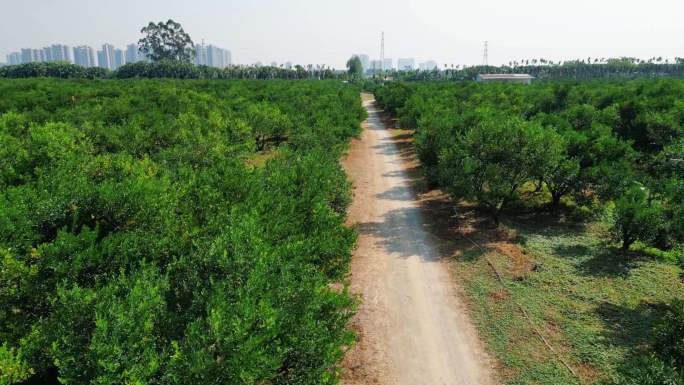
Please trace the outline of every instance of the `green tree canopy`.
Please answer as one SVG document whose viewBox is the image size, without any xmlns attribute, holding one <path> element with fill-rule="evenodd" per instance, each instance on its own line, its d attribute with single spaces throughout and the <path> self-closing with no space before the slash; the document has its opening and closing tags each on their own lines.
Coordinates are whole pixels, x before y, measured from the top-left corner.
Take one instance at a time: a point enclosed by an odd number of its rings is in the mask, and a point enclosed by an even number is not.
<svg viewBox="0 0 684 385">
<path fill-rule="evenodd" d="M 194 54 L 194 45 L 192 40 L 179 23 L 169 19 L 166 23 L 162 22 L 156 23 L 151 22 L 145 27 L 140 30 L 145 36 L 139 40 L 139 50 L 146 55 L 153 61 L 169 60 L 186 61 L 191 61 Z"/>
<path fill-rule="evenodd" d="M 541 126 L 515 118 L 509 118 L 502 121 L 496 118 L 490 118 L 471 128 L 460 137 L 456 145 L 447 149 L 442 153 L 441 172 L 443 183 L 454 197 L 469 199 L 479 202 L 492 214 L 495 224 L 499 225 L 499 212 L 507 203 L 516 198 L 518 189 L 527 181 L 534 177 L 539 165 L 548 163 L 547 159 L 553 156 L 548 150 L 553 140 Z"/>
<path fill-rule="evenodd" d="M 649 191 L 642 186 L 637 184 L 628 189 L 615 203 L 616 205 L 614 219 L 613 232 L 616 239 L 622 242 L 623 251 L 627 251 L 632 244 L 637 241 L 650 242 L 655 240 L 664 227 L 662 210 L 655 202 L 649 199 Z"/>
<path fill-rule="evenodd" d="M 359 57 L 355 55 L 354 55 L 347 61 L 346 65 L 348 69 L 348 73 L 353 76 L 361 76 L 363 73 L 363 66 L 361 61 Z"/>
</svg>

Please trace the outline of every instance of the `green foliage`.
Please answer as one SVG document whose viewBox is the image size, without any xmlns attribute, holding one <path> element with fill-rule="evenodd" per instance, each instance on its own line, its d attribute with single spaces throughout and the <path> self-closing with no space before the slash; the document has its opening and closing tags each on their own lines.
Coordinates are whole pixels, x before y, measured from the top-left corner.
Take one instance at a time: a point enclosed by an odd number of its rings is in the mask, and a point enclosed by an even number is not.
<svg viewBox="0 0 684 385">
<path fill-rule="evenodd" d="M 83 78 L 88 79 L 103 78 L 109 76 L 110 71 L 104 68 L 97 67 L 87 68 L 67 63 L 51 62 L 43 62 L 39 63 L 31 63 L 2 67 L 0 67 L 0 78 L 24 78 L 43 77 L 66 78 Z"/>
<path fill-rule="evenodd" d="M 604 224 L 593 222 L 588 226 L 578 226 L 572 223 L 560 224 L 549 212 L 539 212 L 519 221 L 507 221 L 506 228 L 517 236 L 505 246 L 506 251 L 493 252 L 489 249 L 478 250 L 466 239 L 454 239 L 463 255 L 453 259 L 451 265 L 472 307 L 473 319 L 482 337 L 505 368 L 499 372 L 502 384 L 614 384 L 634 378 L 635 359 L 649 354 L 649 345 L 655 341 L 653 329 L 669 304 L 684 296 L 684 282 L 681 278 L 681 269 L 663 259 L 645 257 L 628 259 L 618 250 L 606 247 Z M 499 281 L 492 272 L 487 260 L 494 264 L 507 286 L 503 296 Z M 531 338 L 536 329 L 542 333 L 557 353 L 550 351 L 539 338 Z M 573 377 L 558 359 L 559 354 L 581 377 Z M 516 303 L 523 305 L 532 322 L 521 313 Z M 486 229 L 478 228 L 478 236 L 491 236 Z M 528 267 L 519 267 L 519 258 L 523 258 Z M 641 384 L 643 380 L 634 380 L 628 384 Z M 667 364 L 665 374 L 674 372 Z"/>
<path fill-rule="evenodd" d="M 44 379 L 57 370 L 61 382 L 73 384 L 162 384 L 215 383 L 332 384 L 338 381 L 336 365 L 353 338 L 346 326 L 355 306 L 349 292 L 330 288 L 346 276 L 356 233 L 344 225 L 350 186 L 337 160 L 365 116 L 356 88 L 336 82 L 128 80 L 67 81 L 50 79 L 0 80 L 0 263 L 0 341 L 6 341 L 1 354 L 18 382 L 35 370 L 35 379 Z"/>
<path fill-rule="evenodd" d="M 0 347 L 0 385 L 8 385 L 22 382 L 30 377 L 34 372 L 22 358 L 21 355 L 21 349 L 15 349 L 8 346 L 5 341 Z"/>
<path fill-rule="evenodd" d="M 684 384 L 684 378 L 679 371 L 662 360 L 652 353 L 638 358 L 630 363 L 630 367 L 626 369 L 626 374 L 619 382 L 620 385 L 680 385 Z"/>
<path fill-rule="evenodd" d="M 291 131 L 292 124 L 288 117 L 277 108 L 272 107 L 265 103 L 251 106 L 247 113 L 249 121 L 248 122 L 253 129 L 252 135 L 256 138 L 256 147 L 257 151 L 263 151 L 266 146 L 270 141 L 277 145 L 286 139 L 286 134 Z"/>
<path fill-rule="evenodd" d="M 627 376 L 621 383 L 625 384 L 670 385 L 677 385 L 684 384 L 684 300 L 675 300 L 655 327 L 655 336 L 652 351 L 633 360 L 628 363 Z"/>
<path fill-rule="evenodd" d="M 682 373 L 684 373 L 684 301 L 678 300 L 671 305 L 666 314 L 660 321 L 659 325 L 657 325 L 655 335 L 654 350 L 659 357 L 670 362 Z"/>
<path fill-rule="evenodd" d="M 192 40 L 179 23 L 170 19 L 166 22 L 150 23 L 139 31 L 145 35 L 145 36 L 139 40 L 139 50 L 147 57 L 156 62 L 161 61 L 173 61 L 188 62 L 192 61 L 195 51 L 194 44 Z"/>
<path fill-rule="evenodd" d="M 401 127 L 415 130 L 416 151 L 431 184 L 447 187 L 456 197 L 472 199 L 495 213 L 508 202 L 517 201 L 529 207 L 546 200 L 557 209 L 563 198 L 578 212 L 587 211 L 623 197 L 636 181 L 651 191 L 648 200 L 650 217 L 657 222 L 636 239 L 666 250 L 684 241 L 684 192 L 682 188 L 684 151 L 681 151 L 681 128 L 684 124 L 680 96 L 684 91 L 684 81 L 674 79 L 658 80 L 567 82 L 538 82 L 532 85 L 429 82 L 419 83 L 389 82 L 375 87 L 376 98 L 382 107 L 397 116 Z M 524 143 L 512 136 L 519 131 L 516 127 L 542 127 L 535 130 L 536 151 L 525 150 Z M 482 149 L 468 136 L 481 131 L 496 132 L 490 136 L 481 133 Z M 620 222 L 631 228 L 626 221 L 630 211 L 626 210 Z M 627 243 L 633 243 L 631 231 L 625 232 L 616 231 L 628 236 Z M 531 186 L 537 186 L 536 191 L 520 193 Z M 512 133 L 500 127 L 513 125 Z"/>
<path fill-rule="evenodd" d="M 508 205 L 507 214 L 526 218 L 505 223 L 514 231 L 522 253 L 487 253 L 487 262 L 464 240 L 462 258 L 456 258 L 453 264 L 474 307 L 475 320 L 485 338 L 505 367 L 503 382 L 514 384 L 600 383 L 682 385 L 682 323 L 684 306 L 677 300 L 684 292 L 680 268 L 670 262 L 684 266 L 681 243 L 684 239 L 684 152 L 681 140 L 683 80 L 674 79 L 626 81 L 536 82 L 532 85 L 431 82 L 387 82 L 374 88 L 379 104 L 397 117 L 401 127 L 414 130 L 417 153 L 428 180 L 457 197 L 476 202 L 496 215 Z M 569 365 L 581 375 L 574 379 L 542 342 L 528 337 L 539 327 Z M 626 261 L 625 254 L 605 246 L 609 229 L 623 246 L 643 255 Z M 565 222 L 580 213 L 586 218 L 603 212 L 611 214 L 587 227 Z M 540 209 L 546 203 L 566 207 L 564 218 Z M 507 289 L 502 296 L 499 282 L 492 276 L 489 262 L 496 266 Z M 668 314 L 658 323 L 666 303 L 673 303 Z M 517 304 L 523 305 L 528 314 L 523 318 Z M 562 69 L 571 77 L 575 67 Z M 534 269 L 518 265 L 519 258 Z M 632 65 L 634 71 L 645 69 L 640 65 Z"/>
<path fill-rule="evenodd" d="M 361 61 L 359 57 L 355 55 L 356 56 L 353 56 L 347 61 L 346 66 L 348 70 L 349 75 L 356 77 L 363 75 L 363 71 L 364 69 Z"/>
<path fill-rule="evenodd" d="M 534 171 L 540 165 L 546 164 L 549 157 L 549 138 L 540 126 L 517 119 L 508 119 L 501 121 L 495 118 L 486 120 L 465 132 L 455 145 L 444 152 L 440 163 L 443 184 L 453 196 L 477 201 L 484 205 L 493 216 L 495 223 L 499 224 L 499 213 L 505 204 L 516 198 L 518 189 L 527 181 L 534 177 Z"/>
<path fill-rule="evenodd" d="M 623 250 L 628 250 L 631 245 L 638 240 L 647 243 L 651 243 L 655 241 L 664 227 L 662 210 L 658 205 L 649 198 L 649 193 L 643 186 L 635 185 L 627 190 L 615 203 L 615 207 L 613 233 L 616 239 L 622 242 L 622 246 Z"/>
<path fill-rule="evenodd" d="M 555 62 L 544 59 L 530 59 L 510 62 L 500 66 L 486 65 L 446 67 L 442 70 L 428 70 L 392 71 L 389 75 L 395 79 L 407 81 L 454 81 L 473 80 L 479 74 L 487 73 L 506 74 L 529 74 L 540 80 L 585 80 L 606 78 L 613 79 L 658 78 L 669 76 L 674 77 L 681 77 L 684 73 L 684 59 L 678 57 L 674 62 L 664 61 L 659 58 L 641 59 L 626 57 L 621 58 L 568 60 Z"/>
<path fill-rule="evenodd" d="M 88 79 L 105 78 L 127 79 L 132 78 L 160 78 L 193 79 L 286 79 L 292 80 L 311 79 L 321 80 L 330 79 L 348 79 L 347 73 L 334 70 L 328 67 L 321 68 L 312 66 L 289 68 L 262 66 L 232 66 L 224 68 L 209 67 L 204 65 L 198 66 L 186 61 L 170 60 L 164 60 L 156 62 L 148 62 L 144 61 L 124 65 L 113 71 L 98 67 L 88 68 L 66 63 L 32 63 L 2 67 L 0 67 L 0 78 L 24 78 L 43 77 Z"/>
</svg>

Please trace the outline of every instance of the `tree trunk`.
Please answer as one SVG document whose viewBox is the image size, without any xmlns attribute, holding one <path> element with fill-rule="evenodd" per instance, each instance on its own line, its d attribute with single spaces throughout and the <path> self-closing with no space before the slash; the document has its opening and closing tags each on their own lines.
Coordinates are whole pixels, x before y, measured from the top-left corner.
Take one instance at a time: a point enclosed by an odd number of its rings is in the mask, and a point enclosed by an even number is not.
<svg viewBox="0 0 684 385">
<path fill-rule="evenodd" d="M 498 210 L 492 210 L 491 213 L 495 228 L 497 228 L 498 230 L 500 223 L 500 219 Z"/>
<path fill-rule="evenodd" d="M 554 193 L 552 193 L 552 199 L 551 206 L 554 211 L 559 208 L 561 197 L 562 199 L 562 194 Z"/>
</svg>

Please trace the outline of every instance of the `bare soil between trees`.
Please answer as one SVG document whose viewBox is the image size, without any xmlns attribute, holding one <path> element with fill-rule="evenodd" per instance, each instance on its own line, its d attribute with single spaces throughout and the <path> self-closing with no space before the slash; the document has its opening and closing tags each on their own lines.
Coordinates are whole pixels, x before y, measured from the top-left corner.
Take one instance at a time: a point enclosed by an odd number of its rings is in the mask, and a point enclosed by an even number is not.
<svg viewBox="0 0 684 385">
<path fill-rule="evenodd" d="M 360 296 L 362 301 L 351 327 L 358 333 L 358 341 L 347 354 L 343 363 L 344 369 L 343 384 L 393 384 L 408 385 L 431 384 L 495 384 L 493 361 L 488 357 L 473 325 L 446 260 L 453 254 L 443 246 L 450 241 L 441 235 L 440 220 L 430 208 L 430 198 L 419 197 L 418 190 L 422 183 L 410 133 L 387 129 L 371 95 L 363 95 L 363 102 L 369 113 L 361 139 L 353 141 L 348 155 L 343 164 L 354 185 L 354 199 L 349 212 L 351 225 L 357 225 L 359 232 L 358 246 L 352 259 L 351 290 Z"/>
</svg>

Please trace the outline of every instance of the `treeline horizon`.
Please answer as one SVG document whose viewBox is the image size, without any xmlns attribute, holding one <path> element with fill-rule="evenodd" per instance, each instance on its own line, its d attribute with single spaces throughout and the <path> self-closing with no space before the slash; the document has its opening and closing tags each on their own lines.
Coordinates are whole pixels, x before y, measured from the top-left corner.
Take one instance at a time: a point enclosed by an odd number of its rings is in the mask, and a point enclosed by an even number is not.
<svg viewBox="0 0 684 385">
<path fill-rule="evenodd" d="M 564 79 L 579 80 L 605 78 L 684 77 L 684 59 L 677 58 L 672 62 L 655 59 L 644 60 L 633 58 L 618 58 L 594 62 L 581 60 L 558 62 L 543 61 L 535 59 L 498 66 L 487 65 L 469 66 L 455 66 L 425 70 L 393 70 L 378 71 L 365 75 L 349 71 L 337 70 L 331 67 L 307 65 L 296 65 L 290 68 L 269 66 L 243 65 L 233 65 L 223 68 L 211 67 L 178 60 L 164 60 L 153 62 L 140 62 L 127 64 L 115 70 L 98 67 L 85 67 L 65 62 L 50 62 L 30 63 L 0 67 L 0 78 L 30 78 L 37 77 L 105 79 L 148 78 L 205 79 L 288 79 L 292 80 L 313 79 L 356 80 L 367 79 L 371 80 L 438 81 L 461 81 L 474 80 L 477 75 L 485 73 L 500 74 L 526 73 L 540 80 Z"/>
<path fill-rule="evenodd" d="M 559 62 L 548 61 L 544 59 L 535 59 L 511 62 L 507 65 L 494 66 L 486 65 L 446 67 L 442 70 L 422 71 L 418 70 L 410 71 L 395 71 L 391 73 L 398 80 L 414 81 L 429 80 L 473 80 L 476 75 L 485 73 L 500 74 L 525 73 L 540 79 L 566 79 L 581 80 L 612 77 L 623 78 L 676 76 L 684 76 L 684 59 L 677 57 L 670 63 L 669 59 L 653 58 L 647 60 L 623 57 L 619 58 L 587 60 L 582 59 Z"/>
</svg>

